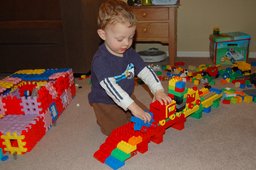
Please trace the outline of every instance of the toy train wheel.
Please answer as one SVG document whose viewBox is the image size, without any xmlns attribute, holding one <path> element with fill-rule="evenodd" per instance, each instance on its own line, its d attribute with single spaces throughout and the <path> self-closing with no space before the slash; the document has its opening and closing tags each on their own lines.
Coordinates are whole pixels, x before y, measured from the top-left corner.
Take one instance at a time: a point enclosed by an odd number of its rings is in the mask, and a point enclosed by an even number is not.
<svg viewBox="0 0 256 170">
<path fill-rule="evenodd" d="M 181 115 L 181 112 L 177 112 L 176 115 L 178 117 L 182 116 Z"/>
<path fill-rule="evenodd" d="M 175 118 L 175 114 L 173 114 L 168 117 L 172 120 L 176 119 Z"/>
<path fill-rule="evenodd" d="M 191 109 L 195 106 L 191 103 L 189 103 L 188 106 L 189 109 Z"/>
<path fill-rule="evenodd" d="M 159 124 L 162 126 L 164 126 L 166 122 L 166 120 L 162 120 L 158 122 L 160 123 Z"/>
</svg>

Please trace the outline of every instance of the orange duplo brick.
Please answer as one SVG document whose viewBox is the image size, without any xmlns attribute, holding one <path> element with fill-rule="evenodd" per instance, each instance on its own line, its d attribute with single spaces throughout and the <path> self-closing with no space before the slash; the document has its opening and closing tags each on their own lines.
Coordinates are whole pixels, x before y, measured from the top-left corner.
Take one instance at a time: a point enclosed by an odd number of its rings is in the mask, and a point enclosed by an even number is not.
<svg viewBox="0 0 256 170">
<path fill-rule="evenodd" d="M 237 103 L 242 103 L 243 100 L 241 96 L 236 96 L 237 100 Z"/>
<path fill-rule="evenodd" d="M 221 84 L 227 84 L 228 82 L 224 79 L 222 79 L 221 82 Z"/>
<path fill-rule="evenodd" d="M 246 95 L 245 94 L 243 91 L 236 91 L 235 94 L 242 96 Z"/>
<path fill-rule="evenodd" d="M 129 144 L 133 145 L 133 146 L 138 144 L 142 142 L 142 137 L 140 136 L 136 137 L 134 136 L 130 138 L 128 142 Z"/>
</svg>

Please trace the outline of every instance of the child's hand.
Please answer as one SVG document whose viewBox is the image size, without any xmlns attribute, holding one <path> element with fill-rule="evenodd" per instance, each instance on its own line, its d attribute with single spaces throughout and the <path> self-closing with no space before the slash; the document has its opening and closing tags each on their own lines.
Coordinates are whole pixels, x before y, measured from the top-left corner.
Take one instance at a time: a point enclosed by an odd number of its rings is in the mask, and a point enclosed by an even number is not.
<svg viewBox="0 0 256 170">
<path fill-rule="evenodd" d="M 143 123 L 149 123 L 151 120 L 151 115 L 148 113 L 142 110 L 136 103 L 132 103 L 128 108 L 132 113 L 134 116 L 139 118 L 145 122 Z"/>
<path fill-rule="evenodd" d="M 161 104 L 161 105 L 165 104 L 165 105 L 169 104 L 172 100 L 163 90 L 158 90 L 155 94 L 153 101 L 158 100 Z"/>
</svg>

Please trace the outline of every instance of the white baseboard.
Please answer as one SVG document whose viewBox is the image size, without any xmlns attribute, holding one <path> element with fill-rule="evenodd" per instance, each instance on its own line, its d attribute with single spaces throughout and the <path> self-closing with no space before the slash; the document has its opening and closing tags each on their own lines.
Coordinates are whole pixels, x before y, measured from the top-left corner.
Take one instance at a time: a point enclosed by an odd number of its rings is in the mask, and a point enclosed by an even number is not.
<svg viewBox="0 0 256 170">
<path fill-rule="evenodd" d="M 206 57 L 206 58 L 210 57 L 210 55 L 209 51 L 178 51 L 177 54 L 178 57 Z"/>
<path fill-rule="evenodd" d="M 178 57 L 203 57 L 207 58 L 211 56 L 210 55 L 209 51 L 178 51 L 177 54 Z M 256 58 L 256 52 L 250 52 L 249 54 L 249 58 Z"/>
</svg>

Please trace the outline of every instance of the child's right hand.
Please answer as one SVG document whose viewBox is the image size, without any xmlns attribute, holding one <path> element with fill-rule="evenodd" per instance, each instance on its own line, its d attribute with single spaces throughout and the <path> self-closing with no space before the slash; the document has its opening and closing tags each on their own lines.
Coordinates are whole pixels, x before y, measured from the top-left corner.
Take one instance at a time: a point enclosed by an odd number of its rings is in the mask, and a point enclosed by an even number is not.
<svg viewBox="0 0 256 170">
<path fill-rule="evenodd" d="M 147 112 L 146 112 L 139 107 L 134 101 L 128 108 L 132 113 L 133 115 L 139 118 L 145 122 L 143 123 L 149 123 L 151 120 L 151 115 Z"/>
</svg>

